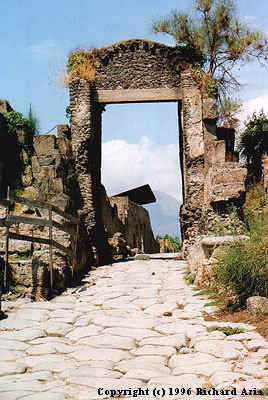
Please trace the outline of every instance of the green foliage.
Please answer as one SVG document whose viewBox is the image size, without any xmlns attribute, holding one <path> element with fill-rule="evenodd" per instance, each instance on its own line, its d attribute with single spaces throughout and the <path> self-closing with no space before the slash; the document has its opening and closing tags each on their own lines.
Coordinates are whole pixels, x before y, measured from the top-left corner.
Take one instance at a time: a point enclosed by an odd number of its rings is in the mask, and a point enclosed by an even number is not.
<svg viewBox="0 0 268 400">
<path fill-rule="evenodd" d="M 30 103 L 30 105 L 27 117 L 29 130 L 34 134 L 39 132 L 39 124 L 40 126 L 39 120 L 35 114 L 32 109 L 32 105 Z"/>
<path fill-rule="evenodd" d="M 234 328 L 230 326 L 211 326 L 207 328 L 207 331 L 211 332 L 214 331 L 218 331 L 223 332 L 226 336 L 243 333 L 245 332 L 245 330 L 237 327 L 238 328 Z"/>
<path fill-rule="evenodd" d="M 268 261 L 267 248 L 264 246 L 259 246 L 254 243 L 246 244 L 239 243 L 226 247 L 226 250 L 218 255 L 218 262 L 215 271 L 216 280 L 221 284 L 231 288 L 238 297 L 239 303 L 240 305 L 244 305 L 248 297 L 253 296 L 268 296 Z"/>
<path fill-rule="evenodd" d="M 214 232 L 213 232 L 215 236 L 236 235 L 242 234 L 241 233 L 239 229 L 239 222 L 240 220 L 238 216 L 237 209 L 234 205 L 231 205 L 226 208 L 226 212 L 229 216 L 230 224 L 231 225 L 227 228 L 221 220 L 219 216 L 218 215 L 215 219 L 214 228 Z"/>
<path fill-rule="evenodd" d="M 100 58 L 101 50 L 93 48 L 88 50 L 84 49 L 77 49 L 71 52 L 68 58 L 66 67 L 67 75 L 65 81 L 66 86 L 74 79 L 83 79 L 92 82 L 95 80 L 96 73 L 98 68 L 100 64 Z"/>
<path fill-rule="evenodd" d="M 242 108 L 242 104 L 237 100 L 229 98 L 231 97 L 226 97 L 221 100 L 221 101 L 219 105 L 219 117 L 218 124 L 228 128 L 236 128 L 239 124 L 239 120 L 237 117 Z"/>
<path fill-rule="evenodd" d="M 30 251 L 25 251 L 27 252 L 20 253 L 19 256 L 19 260 L 30 260 L 32 257 L 32 252 Z"/>
<path fill-rule="evenodd" d="M 148 261 L 150 260 L 150 257 L 146 255 L 142 254 L 139 254 L 135 256 L 135 260 L 139 260 Z"/>
<path fill-rule="evenodd" d="M 65 110 L 66 116 L 66 117 L 70 122 L 71 116 L 71 111 L 70 106 L 67 106 Z"/>
<path fill-rule="evenodd" d="M 240 138 L 239 145 L 239 150 L 242 156 L 245 160 L 249 173 L 258 180 L 260 180 L 262 175 L 262 158 L 263 154 L 268 152 L 268 117 L 262 110 L 258 114 L 254 112 L 247 122 L 246 127 L 242 134 Z"/>
<path fill-rule="evenodd" d="M 196 273 L 192 273 L 189 271 L 187 272 L 186 272 L 184 276 L 186 281 L 188 281 L 189 284 L 193 284 L 195 280 L 196 276 Z"/>
<path fill-rule="evenodd" d="M 263 396 L 268 397 L 268 387 L 261 389 L 262 395 Z"/>
<path fill-rule="evenodd" d="M 193 11 L 192 15 L 187 13 L 174 10 L 167 16 L 153 22 L 152 26 L 154 33 L 164 33 L 172 36 L 176 43 L 183 46 L 193 53 L 199 54 L 203 54 L 205 61 L 204 65 L 199 64 L 210 77 L 215 79 L 218 83 L 221 95 L 227 91 L 237 87 L 239 83 L 233 74 L 232 69 L 238 64 L 243 62 L 257 59 L 259 61 L 266 60 L 268 51 L 268 45 L 265 35 L 259 31 L 253 30 L 243 22 L 236 15 L 236 8 L 234 2 L 230 0 L 194 0 L 193 5 Z"/>
<path fill-rule="evenodd" d="M 158 240 L 166 240 L 168 245 L 176 252 L 180 251 L 182 247 L 182 243 L 181 243 L 179 238 L 176 236 L 174 237 L 168 234 L 164 234 L 166 235 L 157 235 L 156 238 Z"/>
<path fill-rule="evenodd" d="M 37 117 L 34 116 L 31 105 L 30 106 L 27 119 L 24 117 L 22 113 L 19 112 L 14 110 L 7 112 L 3 113 L 4 116 L 7 122 L 8 130 L 9 134 L 15 134 L 18 128 L 24 128 L 27 133 L 32 134 L 36 133 L 38 130 L 38 121 Z"/>
</svg>

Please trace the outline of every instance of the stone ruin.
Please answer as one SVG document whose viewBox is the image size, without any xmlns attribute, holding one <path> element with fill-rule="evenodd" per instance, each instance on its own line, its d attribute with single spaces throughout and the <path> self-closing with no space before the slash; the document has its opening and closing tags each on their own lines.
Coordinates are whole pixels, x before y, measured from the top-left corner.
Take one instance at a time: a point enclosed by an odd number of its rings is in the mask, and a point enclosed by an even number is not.
<svg viewBox="0 0 268 400">
<path fill-rule="evenodd" d="M 32 148 L 24 143 L 25 135 L 18 132 L 19 151 L 16 155 L 23 163 L 21 182 L 26 195 L 52 202 L 68 212 L 77 214 L 81 220 L 79 236 L 78 261 L 81 270 L 90 265 L 98 265 L 110 261 L 112 243 L 115 253 L 126 246 L 147 252 L 158 251 L 151 229 L 148 213 L 141 207 L 131 203 L 128 199 L 116 198 L 108 198 L 101 181 L 102 112 L 107 104 L 146 102 L 176 102 L 178 106 L 178 124 L 179 160 L 182 177 L 183 204 L 180 211 L 180 222 L 185 256 L 199 235 L 214 234 L 216 223 L 220 224 L 230 231 L 234 223 L 229 209 L 236 211 L 236 223 L 238 231 L 243 217 L 241 211 L 245 196 L 245 186 L 246 170 L 238 162 L 238 156 L 234 150 L 234 130 L 216 127 L 217 115 L 216 98 L 207 94 L 200 86 L 189 69 L 185 55 L 176 48 L 145 40 L 135 39 L 116 43 L 101 50 L 95 81 L 89 82 L 83 79 L 76 79 L 70 82 L 70 95 L 71 129 L 64 125 L 58 126 L 58 136 L 48 135 L 37 135 L 33 138 L 32 149 L 27 153 L 26 148 Z M 71 245 L 72 237 L 61 238 Z M 35 210 L 23 210 L 28 214 Z"/>
<path fill-rule="evenodd" d="M 0 128 L 1 142 L 5 144 L 0 151 L 0 162 L 1 172 L 0 176 L 1 192 L 1 197 L 5 198 L 7 187 L 10 186 L 11 194 L 31 199 L 48 202 L 71 214 L 75 214 L 80 200 L 77 189 L 75 165 L 73 154 L 70 128 L 66 125 L 57 125 L 57 135 L 37 134 L 29 137 L 22 127 L 17 129 L 16 134 L 10 138 L 3 113 L 13 110 L 8 102 L 0 100 Z M 100 185 L 100 198 L 101 220 L 104 226 L 104 233 L 108 243 L 108 256 L 124 256 L 138 252 L 155 252 L 159 250 L 158 243 L 154 238 L 147 210 L 124 197 L 114 197 L 108 198 L 104 187 Z M 13 286 L 21 289 L 34 298 L 49 297 L 49 251 L 46 245 L 11 239 L 9 246 L 9 280 Z M 77 252 L 78 261 L 77 270 L 73 272 L 71 262 L 66 255 L 57 249 L 53 249 L 54 287 L 54 292 L 60 291 L 65 288 L 88 267 L 87 248 L 82 253 L 80 248 Z M 24 217 L 47 218 L 48 211 L 17 203 L 12 213 Z M 48 238 L 48 227 L 20 224 L 14 228 L 19 234 Z M 74 235 L 54 229 L 53 234 L 53 239 L 75 252 Z M 3 259 L 5 252 L 5 227 L 0 227 L 0 261 L 3 266 Z M 6 218 L 6 208 L 0 205 L 0 218 Z M 63 218 L 54 214 L 53 219 L 59 223 L 63 223 Z"/>
<path fill-rule="evenodd" d="M 70 85 L 71 137 L 78 183 L 81 199 L 79 210 L 85 229 L 83 233 L 88 248 L 93 246 L 100 262 L 105 260 L 106 246 L 104 239 L 104 228 L 101 221 L 100 197 L 101 193 L 101 158 L 102 112 L 107 104 L 142 102 L 163 102 L 172 101 L 178 103 L 178 133 L 180 152 L 180 165 L 182 177 L 183 204 L 180 211 L 180 222 L 185 254 L 197 236 L 214 232 L 216 219 L 228 229 L 234 223 L 230 219 L 230 206 L 237 210 L 237 224 L 242 218 L 240 210 L 244 201 L 246 169 L 239 165 L 237 155 L 234 151 L 234 131 L 216 127 L 217 115 L 216 98 L 205 94 L 194 78 L 190 70 L 186 68 L 185 56 L 176 48 L 145 40 L 136 39 L 116 43 L 100 50 L 99 67 L 97 68 L 95 81 L 91 82 L 81 79 L 73 80 Z"/>
</svg>

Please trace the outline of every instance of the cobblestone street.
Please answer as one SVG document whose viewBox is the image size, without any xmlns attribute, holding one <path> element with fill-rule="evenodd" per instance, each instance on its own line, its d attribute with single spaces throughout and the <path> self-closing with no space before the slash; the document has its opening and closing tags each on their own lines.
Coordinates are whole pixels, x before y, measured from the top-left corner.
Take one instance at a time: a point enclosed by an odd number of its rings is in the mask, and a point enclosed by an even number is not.
<svg viewBox="0 0 268 400">
<path fill-rule="evenodd" d="M 213 307 L 204 307 L 208 299 L 201 296 L 194 296 L 195 293 L 182 277 L 187 264 L 182 261 L 152 259 L 148 261 L 135 261 L 121 262 L 98 268 L 85 277 L 80 288 L 72 288 L 51 301 L 34 303 L 26 300 L 14 302 L 3 302 L 2 308 L 8 315 L 7 319 L 0 321 L 0 400 L 102 400 L 116 397 L 147 400 L 158 398 L 171 399 L 239 399 L 242 389 L 260 389 L 268 385 L 268 371 L 264 356 L 268 354 L 268 344 L 255 330 L 254 326 L 224 322 L 210 322 L 203 319 L 202 310 L 213 311 Z M 238 326 L 245 329 L 244 333 L 228 336 L 219 331 L 208 332 L 207 327 L 212 325 L 227 326 Z M 198 395 L 196 388 L 219 389 L 237 387 L 237 395 Z M 191 395 L 180 393 L 177 388 L 191 389 Z M 241 398 L 250 399 L 259 397 L 248 395 Z"/>
</svg>

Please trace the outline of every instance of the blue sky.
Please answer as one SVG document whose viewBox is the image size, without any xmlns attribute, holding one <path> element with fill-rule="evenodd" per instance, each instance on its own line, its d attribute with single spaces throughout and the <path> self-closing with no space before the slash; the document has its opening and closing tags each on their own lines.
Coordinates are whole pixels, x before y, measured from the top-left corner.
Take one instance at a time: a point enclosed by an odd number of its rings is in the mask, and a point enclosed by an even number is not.
<svg viewBox="0 0 268 400">
<path fill-rule="evenodd" d="M 58 74 L 63 70 L 69 51 L 79 47 L 102 47 L 118 41 L 134 38 L 145 38 L 170 44 L 174 43 L 167 36 L 151 34 L 151 21 L 169 13 L 173 8 L 191 10 L 192 0 L 97 0 L 15 0 L 9 1 L 1 0 L 0 5 L 0 44 L 1 51 L 0 74 L 0 98 L 6 98 L 16 110 L 27 113 L 30 102 L 39 119 L 42 132 L 46 132 L 57 124 L 66 123 L 65 109 L 68 104 L 68 90 L 60 87 L 58 83 Z M 165 192 L 177 198 L 181 196 L 179 188 L 177 153 L 178 136 L 177 127 L 177 104 L 171 104 L 121 105 L 107 106 L 103 119 L 104 156 L 110 154 L 103 166 L 103 178 L 109 193 L 144 183 L 152 183 L 153 189 Z M 247 84 L 241 91 L 241 97 L 246 103 L 246 110 L 268 103 L 268 69 L 262 69 L 254 64 L 250 64 L 241 68 L 238 74 L 240 80 Z M 267 0 L 260 0 L 256 3 L 249 0 L 238 0 L 239 15 L 254 26 L 268 32 Z M 121 175 L 116 180 L 111 172 L 116 162 Z M 124 163 L 120 163 L 118 149 L 128 152 Z M 149 158 L 155 165 L 148 165 Z M 128 164 L 133 162 L 132 169 Z"/>
</svg>

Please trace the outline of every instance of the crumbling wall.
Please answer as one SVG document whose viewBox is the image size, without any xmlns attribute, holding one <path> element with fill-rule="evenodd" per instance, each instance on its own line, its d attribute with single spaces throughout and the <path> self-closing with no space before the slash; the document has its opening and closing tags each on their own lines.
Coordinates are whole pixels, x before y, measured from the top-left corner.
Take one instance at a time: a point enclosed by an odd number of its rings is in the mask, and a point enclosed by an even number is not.
<svg viewBox="0 0 268 400">
<path fill-rule="evenodd" d="M 112 97 L 112 90 L 133 89 L 159 89 L 159 93 L 168 88 L 180 88 L 181 97 L 178 101 L 180 140 L 180 160 L 183 182 L 183 204 L 180 211 L 180 221 L 185 253 L 199 235 L 213 232 L 217 217 L 229 228 L 231 221 L 227 207 L 234 206 L 240 212 L 245 193 L 244 180 L 246 171 L 237 164 L 237 155 L 233 149 L 234 131 L 216 130 L 217 110 L 216 99 L 208 96 L 193 77 L 186 59 L 179 48 L 139 39 L 135 39 L 117 43 L 97 51 L 99 62 L 94 83 L 80 79 L 70 82 L 70 99 L 72 143 L 75 154 L 75 165 L 81 198 L 79 212 L 83 220 L 84 232 L 84 242 L 88 248 L 93 248 L 99 260 L 107 253 L 107 237 L 101 216 L 101 180 L 101 114 L 105 105 L 98 102 L 97 90 L 107 90 Z M 243 217 L 238 211 L 238 221 Z M 135 101 L 135 92 L 130 100 Z"/>
<path fill-rule="evenodd" d="M 54 205 L 66 212 L 73 214 L 75 210 L 76 202 L 75 196 L 76 190 L 75 178 L 69 127 L 65 125 L 58 125 L 57 136 L 51 135 L 34 135 L 30 145 L 25 133 L 19 128 L 16 137 L 18 146 L 15 142 L 15 148 L 20 150 L 18 154 L 23 162 L 18 181 L 13 184 L 11 194 L 31 199 L 44 201 Z M 32 243 L 11 239 L 9 246 L 9 283 L 21 289 L 34 298 L 49 296 L 50 279 L 49 274 L 49 253 L 48 246 L 37 243 Z M 53 284 L 54 292 L 64 289 L 71 280 L 79 275 L 81 264 L 78 263 L 78 270 L 72 271 L 72 261 L 63 253 L 57 249 L 53 249 L 53 259 L 54 279 Z M 12 227 L 11 231 L 29 236 L 49 238 L 48 228 L 33 225 L 20 224 Z M 48 211 L 16 203 L 14 208 L 10 210 L 11 214 L 27 217 L 42 218 L 48 218 Z M 53 229 L 53 239 L 67 248 L 75 249 L 75 234 Z M 0 228 L 0 255 L 3 264 L 3 258 L 5 251 L 5 228 Z M 61 224 L 65 222 L 64 217 L 54 214 L 52 219 Z M 1 206 L 1 219 L 6 216 L 6 209 Z M 4 198 L 7 193 L 3 193 Z"/>
<path fill-rule="evenodd" d="M 148 211 L 143 207 L 138 205 L 133 202 L 127 197 L 111 197 L 110 202 L 113 207 L 117 206 L 116 207 L 119 220 L 121 221 L 124 227 L 124 236 L 126 240 L 128 245 L 132 249 L 136 249 L 136 252 L 155 253 L 159 252 L 159 246 L 157 242 L 154 237 L 151 226 L 150 217 Z"/>
<path fill-rule="evenodd" d="M 113 241 L 113 237 L 119 233 L 121 233 L 121 237 L 125 242 L 125 248 L 127 245 L 130 255 L 139 252 L 154 253 L 159 251 L 159 247 L 158 243 L 155 239 L 152 231 L 149 213 L 145 208 L 134 203 L 127 197 L 107 197 L 104 187 L 101 198 L 101 210 L 103 221 L 109 244 L 112 246 L 118 241 Z"/>
</svg>

